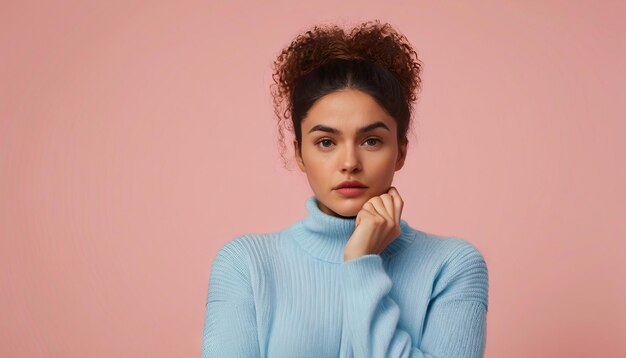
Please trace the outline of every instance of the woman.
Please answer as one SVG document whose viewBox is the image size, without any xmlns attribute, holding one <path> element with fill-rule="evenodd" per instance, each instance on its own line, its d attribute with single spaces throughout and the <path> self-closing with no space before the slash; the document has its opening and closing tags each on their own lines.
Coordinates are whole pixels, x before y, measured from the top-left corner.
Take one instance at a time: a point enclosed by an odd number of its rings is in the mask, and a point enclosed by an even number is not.
<svg viewBox="0 0 626 358">
<path fill-rule="evenodd" d="M 406 38 L 387 24 L 375 21 L 362 23 L 347 34 L 336 26 L 316 26 L 298 37 L 280 54 L 275 63 L 273 94 L 281 141 L 284 137 L 281 124 L 294 131 L 294 153 L 298 167 L 307 177 L 314 194 L 306 200 L 307 217 L 275 233 L 242 235 L 228 242 L 218 252 L 211 267 L 202 348 L 203 357 L 479 357 L 484 353 L 488 293 L 488 271 L 481 253 L 466 240 L 453 237 L 441 237 L 414 229 L 402 217 L 403 199 L 392 183 L 394 173 L 402 168 L 407 152 L 407 135 L 416 90 L 420 83 L 421 64 Z"/>
</svg>

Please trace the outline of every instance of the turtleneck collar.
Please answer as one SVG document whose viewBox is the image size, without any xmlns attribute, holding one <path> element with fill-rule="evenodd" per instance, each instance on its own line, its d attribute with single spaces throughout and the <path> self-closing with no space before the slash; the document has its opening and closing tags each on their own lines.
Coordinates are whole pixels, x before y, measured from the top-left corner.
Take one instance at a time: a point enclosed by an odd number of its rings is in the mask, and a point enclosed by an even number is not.
<svg viewBox="0 0 626 358">
<path fill-rule="evenodd" d="M 343 263 L 343 250 L 354 230 L 356 217 L 337 217 L 327 214 L 320 210 L 317 203 L 317 198 L 313 195 L 306 200 L 305 204 L 308 214 L 305 218 L 295 223 L 292 227 L 294 240 L 306 251 L 310 254 L 318 258 L 335 263 Z M 415 238 L 415 231 L 409 226 L 407 222 L 402 219 L 400 221 L 401 233 L 396 239 L 389 244 L 381 254 L 381 257 L 386 258 L 400 252 L 408 246 Z"/>
</svg>

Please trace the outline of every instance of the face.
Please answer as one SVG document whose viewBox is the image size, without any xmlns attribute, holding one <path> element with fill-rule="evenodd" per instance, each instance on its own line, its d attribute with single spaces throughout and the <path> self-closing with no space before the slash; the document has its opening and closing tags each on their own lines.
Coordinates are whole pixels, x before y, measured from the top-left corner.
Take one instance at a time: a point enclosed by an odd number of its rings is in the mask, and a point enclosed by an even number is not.
<svg viewBox="0 0 626 358">
<path fill-rule="evenodd" d="M 373 197 L 386 193 L 392 184 L 395 171 L 402 168 L 406 154 L 407 141 L 398 147 L 397 134 L 397 126 L 394 119 L 368 94 L 354 89 L 345 89 L 326 95 L 314 103 L 301 123 L 302 139 L 301 158 L 298 152 L 298 143 L 294 140 L 296 160 L 301 171 L 306 173 L 310 185 L 318 201 L 320 210 L 332 216 L 352 217 L 356 215 L 365 203 Z M 335 190 L 336 186 L 345 181 L 358 181 L 368 188 L 355 195 L 351 195 Z"/>
</svg>

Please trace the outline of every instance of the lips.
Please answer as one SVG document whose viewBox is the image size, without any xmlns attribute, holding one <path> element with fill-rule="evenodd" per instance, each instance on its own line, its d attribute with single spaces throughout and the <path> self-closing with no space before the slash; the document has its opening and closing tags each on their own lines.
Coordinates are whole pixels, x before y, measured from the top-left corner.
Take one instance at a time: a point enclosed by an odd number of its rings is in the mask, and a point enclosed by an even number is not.
<svg viewBox="0 0 626 358">
<path fill-rule="evenodd" d="M 344 181 L 335 187 L 334 189 L 349 188 L 367 188 L 367 186 L 362 183 L 358 181 Z"/>
</svg>

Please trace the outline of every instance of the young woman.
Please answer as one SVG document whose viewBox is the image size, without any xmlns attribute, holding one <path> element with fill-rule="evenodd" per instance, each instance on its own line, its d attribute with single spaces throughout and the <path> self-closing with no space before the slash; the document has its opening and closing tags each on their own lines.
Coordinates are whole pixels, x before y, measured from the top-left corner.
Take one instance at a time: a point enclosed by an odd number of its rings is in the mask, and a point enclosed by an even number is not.
<svg viewBox="0 0 626 358">
<path fill-rule="evenodd" d="M 481 357 L 484 351 L 488 297 L 488 271 L 481 253 L 469 241 L 454 237 L 443 237 L 417 230 L 401 219 L 403 199 L 392 183 L 395 172 L 403 167 L 408 145 L 407 134 L 416 90 L 419 90 L 421 65 L 409 42 L 388 24 L 370 20 L 356 27 L 348 33 L 336 26 L 318 26 L 300 35 L 275 60 L 273 93 L 281 143 L 284 137 L 282 126 L 294 132 L 294 154 L 299 169 L 306 174 L 314 195 L 306 199 L 307 216 L 281 231 L 267 234 L 246 234 L 229 241 L 218 251 L 211 268 L 202 345 L 202 357 Z"/>
</svg>

